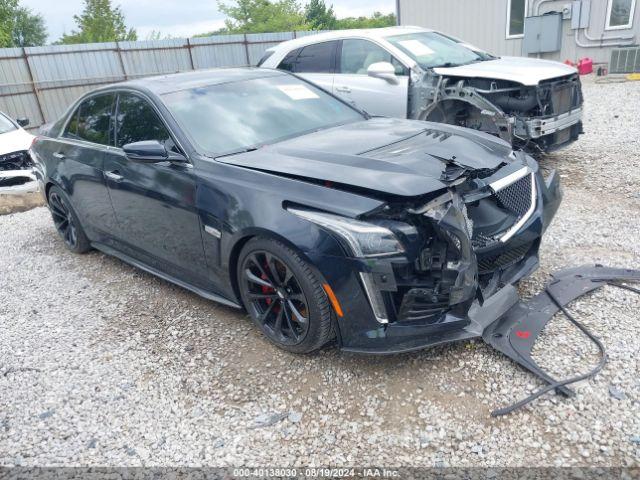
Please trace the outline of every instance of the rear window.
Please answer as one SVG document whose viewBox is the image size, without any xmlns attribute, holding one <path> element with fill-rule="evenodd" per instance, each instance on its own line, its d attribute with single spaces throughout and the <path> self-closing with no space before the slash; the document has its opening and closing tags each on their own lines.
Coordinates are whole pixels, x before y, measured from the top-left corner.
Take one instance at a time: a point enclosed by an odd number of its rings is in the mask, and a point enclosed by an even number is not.
<svg viewBox="0 0 640 480">
<path fill-rule="evenodd" d="M 266 51 L 258 62 L 257 65 L 259 67 L 269 58 L 274 54 L 274 51 Z"/>
<path fill-rule="evenodd" d="M 281 63 L 279 67 L 281 69 L 297 73 L 334 73 L 337 45 L 338 41 L 331 41 L 306 46 L 300 49 L 295 50 L 289 53 Z"/>
<path fill-rule="evenodd" d="M 70 120 L 65 131 L 64 136 L 104 145 L 111 145 L 113 140 L 112 125 L 112 117 L 115 95 L 111 94 L 93 96 L 82 102 Z"/>
</svg>

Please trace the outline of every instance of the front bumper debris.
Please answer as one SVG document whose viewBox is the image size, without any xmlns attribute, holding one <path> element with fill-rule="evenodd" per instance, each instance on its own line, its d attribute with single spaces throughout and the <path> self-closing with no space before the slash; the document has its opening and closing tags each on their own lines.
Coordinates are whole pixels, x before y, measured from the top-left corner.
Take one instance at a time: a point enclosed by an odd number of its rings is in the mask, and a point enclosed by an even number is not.
<svg viewBox="0 0 640 480">
<path fill-rule="evenodd" d="M 28 169 L 26 170 L 0 170 L 0 193 L 7 194 L 19 194 L 33 192 L 38 192 L 39 186 L 35 175 L 33 169 Z"/>
<path fill-rule="evenodd" d="M 491 304 L 499 318 L 492 321 L 490 317 L 479 318 L 473 329 L 468 329 L 474 333 L 480 334 L 485 342 L 546 382 L 560 394 L 569 397 L 576 394 L 561 381 L 558 381 L 540 367 L 530 355 L 539 335 L 551 318 L 565 306 L 581 296 L 598 289 L 608 284 L 615 284 L 619 282 L 640 282 L 640 271 L 636 270 L 604 267 L 600 265 L 571 268 L 552 274 L 552 280 L 543 291 L 526 301 L 518 300 L 505 310 L 504 307 L 514 299 L 515 289 L 507 295 Z M 507 408 L 494 411 L 493 416 L 508 413 L 514 408 Z M 514 406 L 519 407 L 529 402 L 519 402 Z M 531 398 L 537 398 L 537 394 Z"/>
</svg>

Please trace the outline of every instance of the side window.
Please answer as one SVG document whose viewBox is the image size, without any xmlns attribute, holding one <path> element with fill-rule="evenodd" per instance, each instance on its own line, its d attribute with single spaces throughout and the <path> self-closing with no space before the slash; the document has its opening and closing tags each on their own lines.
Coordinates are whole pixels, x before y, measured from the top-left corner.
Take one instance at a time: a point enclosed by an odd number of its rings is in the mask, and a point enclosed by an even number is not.
<svg viewBox="0 0 640 480">
<path fill-rule="evenodd" d="M 121 93 L 118 97 L 116 120 L 116 146 L 121 147 L 129 143 L 148 140 L 156 140 L 163 144 L 169 150 L 178 151 L 178 150 L 168 131 L 150 104 L 144 99 L 136 95 L 125 93 Z"/>
<path fill-rule="evenodd" d="M 294 72 L 299 73 L 334 73 L 335 67 L 335 58 L 338 41 L 332 41 L 315 44 L 303 47 L 295 62 Z"/>
<path fill-rule="evenodd" d="M 301 51 L 301 49 L 295 49 L 287 54 L 285 58 L 281 62 L 277 68 L 283 70 L 290 71 L 288 72 L 293 72 L 296 59 Z"/>
<path fill-rule="evenodd" d="M 111 145 L 113 140 L 112 129 L 112 113 L 114 101 L 114 94 L 106 94 L 93 96 L 81 103 L 78 109 L 73 115 L 68 125 L 64 135 L 68 137 L 83 140 L 94 143 L 106 145 Z"/>
<path fill-rule="evenodd" d="M 78 119 L 80 106 L 74 112 L 71 117 L 69 121 L 63 134 L 64 137 L 75 139 L 79 139 L 77 134 L 78 128 Z"/>
<path fill-rule="evenodd" d="M 342 48 L 340 58 L 339 73 L 344 74 L 357 74 L 366 75 L 368 67 L 373 63 L 382 62 L 387 62 L 392 64 L 395 68 L 397 75 L 407 75 L 406 67 L 402 64 L 383 48 L 370 41 L 357 39 L 347 39 L 342 41 Z"/>
</svg>

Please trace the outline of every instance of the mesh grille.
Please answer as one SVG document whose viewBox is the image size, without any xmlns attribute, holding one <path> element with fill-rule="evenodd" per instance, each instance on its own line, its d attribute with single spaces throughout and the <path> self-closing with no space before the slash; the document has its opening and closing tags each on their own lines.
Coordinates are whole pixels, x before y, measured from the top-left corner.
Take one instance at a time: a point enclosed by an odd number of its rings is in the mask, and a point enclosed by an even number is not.
<svg viewBox="0 0 640 480">
<path fill-rule="evenodd" d="M 532 197 L 531 193 L 532 189 L 532 178 L 530 174 L 525 176 L 512 184 L 497 192 L 495 195 L 497 199 L 499 206 L 508 210 L 520 217 L 524 215 L 528 211 L 531 206 Z"/>
<path fill-rule="evenodd" d="M 484 257 L 478 259 L 478 268 L 479 274 L 488 273 L 492 272 L 498 269 L 503 269 L 516 263 L 523 259 L 530 249 L 533 243 L 528 243 L 508 250 L 498 255 L 492 255 Z"/>
</svg>

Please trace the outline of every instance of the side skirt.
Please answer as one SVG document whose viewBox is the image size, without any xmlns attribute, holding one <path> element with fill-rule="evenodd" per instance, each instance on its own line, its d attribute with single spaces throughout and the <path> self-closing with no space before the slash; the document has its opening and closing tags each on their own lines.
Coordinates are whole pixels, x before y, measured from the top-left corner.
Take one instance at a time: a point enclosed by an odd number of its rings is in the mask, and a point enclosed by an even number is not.
<svg viewBox="0 0 640 480">
<path fill-rule="evenodd" d="M 106 254 L 117 258 L 128 264 L 154 275 L 164 280 L 191 291 L 204 298 L 210 300 L 238 309 L 243 309 L 240 305 L 223 297 L 192 285 L 151 267 L 113 248 L 98 242 L 92 242 L 92 246 Z"/>
</svg>

